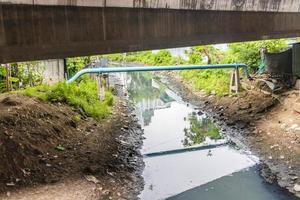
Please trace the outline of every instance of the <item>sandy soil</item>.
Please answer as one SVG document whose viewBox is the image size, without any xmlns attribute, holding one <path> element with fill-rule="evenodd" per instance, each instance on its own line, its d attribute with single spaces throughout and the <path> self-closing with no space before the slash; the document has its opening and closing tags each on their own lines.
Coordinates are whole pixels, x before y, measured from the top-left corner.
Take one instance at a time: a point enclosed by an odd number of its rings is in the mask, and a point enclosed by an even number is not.
<svg viewBox="0 0 300 200">
<path fill-rule="evenodd" d="M 240 142 L 252 150 L 255 154 L 259 156 L 262 162 L 266 164 L 261 174 L 270 182 L 277 182 L 281 186 L 300 197 L 300 114 L 294 110 L 296 105 L 295 102 L 299 97 L 299 91 L 291 90 L 276 96 L 263 93 L 258 89 L 254 89 L 250 91 L 245 91 L 235 97 L 218 97 L 214 95 L 206 95 L 201 92 L 197 92 L 192 89 L 191 85 L 184 82 L 181 79 L 176 73 L 169 72 L 161 74 L 170 84 L 177 91 L 189 101 L 205 110 L 209 113 L 213 113 L 211 117 L 216 119 L 219 124 L 229 127 L 228 133 L 234 141 Z"/>
<path fill-rule="evenodd" d="M 59 199 L 63 200 L 70 199 L 74 200 L 78 199 L 135 199 L 142 187 L 142 180 L 139 173 L 142 167 L 142 161 L 138 150 L 141 145 L 141 131 L 133 116 L 127 116 L 130 111 L 124 102 L 117 101 L 111 117 L 99 123 L 90 118 L 84 118 L 78 122 L 74 117 L 79 114 L 69 107 L 61 104 L 53 105 L 20 95 L 13 94 L 0 97 L 0 199 L 22 199 L 26 200 L 39 199 Z"/>
</svg>

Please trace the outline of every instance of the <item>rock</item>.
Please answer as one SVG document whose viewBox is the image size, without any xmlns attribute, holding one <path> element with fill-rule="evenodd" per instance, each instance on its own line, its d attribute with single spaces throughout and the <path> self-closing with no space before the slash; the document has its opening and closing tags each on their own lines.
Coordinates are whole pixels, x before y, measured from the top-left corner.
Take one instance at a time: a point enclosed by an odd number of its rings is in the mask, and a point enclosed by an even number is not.
<svg viewBox="0 0 300 200">
<path fill-rule="evenodd" d="M 287 129 L 290 130 L 294 130 L 299 127 L 298 126 L 297 124 L 293 124 L 292 126 Z"/>
<path fill-rule="evenodd" d="M 270 146 L 270 149 L 273 149 L 279 147 L 279 145 L 277 144 Z"/>
<path fill-rule="evenodd" d="M 268 159 L 271 160 L 274 158 L 271 156 L 269 156 Z"/>
<path fill-rule="evenodd" d="M 2 102 L 4 105 L 11 106 L 16 106 L 22 104 L 20 101 L 13 99 L 11 97 L 7 97 L 3 99 Z"/>
<path fill-rule="evenodd" d="M 211 157 L 213 155 L 211 150 L 209 150 L 207 154 L 207 156 Z"/>
<path fill-rule="evenodd" d="M 198 114 L 200 116 L 204 114 L 202 111 L 198 111 L 197 115 Z"/>
<path fill-rule="evenodd" d="M 11 187 L 15 186 L 15 183 L 11 182 L 10 183 L 6 183 L 6 186 L 10 186 Z"/>
<path fill-rule="evenodd" d="M 46 164 L 46 162 L 47 158 L 41 158 L 40 160 L 39 158 L 39 163 L 42 164 Z"/>
<path fill-rule="evenodd" d="M 67 126 L 68 125 L 74 128 L 77 128 L 77 123 L 75 121 L 71 120 L 67 122 Z"/>
<path fill-rule="evenodd" d="M 42 153 L 38 148 L 37 150 L 36 148 L 31 151 L 36 155 L 42 155 Z M 0 142 L 0 147 L 1 145 L 1 140 Z"/>
<path fill-rule="evenodd" d="M 248 104 L 244 104 L 240 105 L 239 110 L 246 110 L 251 108 L 252 107 L 251 103 L 246 103 Z"/>
<path fill-rule="evenodd" d="M 300 192 L 300 184 L 295 184 L 294 189 L 296 192 Z"/>
<path fill-rule="evenodd" d="M 85 111 L 81 108 L 79 107 L 77 110 L 80 115 L 84 118 L 87 118 Z"/>
<path fill-rule="evenodd" d="M 91 175 L 86 175 L 84 176 L 87 181 L 92 182 L 96 184 L 100 182 L 97 178 Z"/>
<path fill-rule="evenodd" d="M 295 86 L 294 86 L 296 90 L 300 90 L 300 79 L 297 79 L 296 82 Z"/>
<path fill-rule="evenodd" d="M 84 171 L 84 172 L 92 174 L 95 174 L 99 172 L 99 167 L 97 166 L 89 166 L 85 168 Z"/>
</svg>

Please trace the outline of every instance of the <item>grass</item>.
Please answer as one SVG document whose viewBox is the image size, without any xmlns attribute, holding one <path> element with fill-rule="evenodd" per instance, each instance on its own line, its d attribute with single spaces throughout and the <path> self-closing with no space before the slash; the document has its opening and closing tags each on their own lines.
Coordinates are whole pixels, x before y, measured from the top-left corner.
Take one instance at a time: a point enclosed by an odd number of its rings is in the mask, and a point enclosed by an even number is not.
<svg viewBox="0 0 300 200">
<path fill-rule="evenodd" d="M 229 71 L 220 69 L 214 70 L 197 70 L 185 71 L 179 72 L 185 82 L 188 82 L 192 84 L 195 90 L 203 90 L 206 94 L 214 93 L 219 96 L 223 96 L 229 92 L 230 76 Z M 148 51 L 127 54 L 126 56 L 123 54 L 113 54 L 104 56 L 110 60 L 117 61 L 136 62 L 145 64 L 146 65 L 164 65 L 185 64 L 201 64 L 202 59 L 199 55 L 199 53 L 195 54 L 189 55 L 190 59 L 195 58 L 200 59 L 199 61 L 190 63 L 189 61 L 186 61 L 177 57 L 173 57 L 167 50 L 162 50 L 156 53 Z"/>
<path fill-rule="evenodd" d="M 182 76 L 183 80 L 188 82 L 191 83 L 195 90 L 203 90 L 206 94 L 214 93 L 219 96 L 223 96 L 229 92 L 230 78 L 229 71 L 220 69 L 221 70 L 202 70 L 184 71 L 180 72 L 181 77 Z"/>
<path fill-rule="evenodd" d="M 64 82 L 61 82 L 53 86 L 45 85 L 29 88 L 21 91 L 21 93 L 27 96 L 34 97 L 44 101 L 55 102 L 59 102 L 64 103 L 77 109 L 80 108 L 87 114 L 85 115 L 95 118 L 96 120 L 100 120 L 106 118 L 110 113 L 110 108 L 113 104 L 113 97 L 111 92 L 107 91 L 105 95 L 105 99 L 103 102 L 99 100 L 96 83 L 90 80 L 84 80 L 80 82 L 77 86 L 76 83 L 68 84 Z"/>
</svg>

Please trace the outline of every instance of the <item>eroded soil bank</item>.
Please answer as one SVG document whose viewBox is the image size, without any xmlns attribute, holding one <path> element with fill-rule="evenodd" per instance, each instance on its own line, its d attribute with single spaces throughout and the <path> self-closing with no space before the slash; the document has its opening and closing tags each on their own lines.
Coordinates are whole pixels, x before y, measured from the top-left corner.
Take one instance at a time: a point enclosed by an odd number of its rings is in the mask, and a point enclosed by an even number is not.
<svg viewBox="0 0 300 200">
<path fill-rule="evenodd" d="M 249 148 L 257 155 L 265 165 L 261 172 L 268 182 L 276 182 L 281 186 L 300 197 L 300 114 L 294 111 L 295 101 L 299 96 L 299 91 L 292 90 L 276 96 L 264 94 L 258 90 L 254 89 L 250 91 L 245 91 L 235 97 L 218 97 L 214 95 L 205 95 L 200 92 L 195 92 L 190 85 L 186 83 L 175 73 L 162 73 L 163 78 L 174 90 L 178 92 L 188 101 L 207 111 L 220 127 L 226 129 L 225 131 L 231 135 L 234 142 Z"/>
<path fill-rule="evenodd" d="M 135 199 L 142 188 L 142 181 L 140 173 L 143 164 L 139 151 L 142 142 L 140 128 L 126 103 L 117 99 L 113 108 L 113 114 L 108 119 L 98 122 L 81 114 L 82 119 L 78 121 L 78 112 L 62 104 L 51 104 L 17 94 L 0 96 L 0 193 L 0 199 L 22 199 L 26 200 L 43 199 L 61 199 L 65 200 L 88 199 Z"/>
</svg>

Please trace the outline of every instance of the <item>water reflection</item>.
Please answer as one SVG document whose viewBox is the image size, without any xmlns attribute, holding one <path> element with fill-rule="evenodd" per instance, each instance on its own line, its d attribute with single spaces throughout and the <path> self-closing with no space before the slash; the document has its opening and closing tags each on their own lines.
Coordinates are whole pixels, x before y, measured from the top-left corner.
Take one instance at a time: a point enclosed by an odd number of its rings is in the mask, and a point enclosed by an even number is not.
<svg viewBox="0 0 300 200">
<path fill-rule="evenodd" d="M 153 79 L 152 73 L 131 73 L 128 77 L 128 91 L 130 95 L 129 98 L 138 108 L 137 110 L 140 112 L 140 121 L 142 121 L 144 126 L 148 126 L 151 122 L 151 119 L 154 115 L 154 110 L 166 108 L 170 107 L 170 102 L 175 100 L 166 93 L 166 87 Z"/>
<path fill-rule="evenodd" d="M 184 147 L 189 147 L 200 144 L 208 140 L 209 139 L 213 140 L 217 140 L 222 139 L 222 137 L 219 130 L 215 124 L 208 118 L 207 117 L 197 116 L 196 112 L 191 114 L 189 115 L 188 119 L 190 123 L 190 127 L 189 128 L 185 128 L 184 131 L 185 136 L 183 142 L 182 140 Z"/>
<path fill-rule="evenodd" d="M 129 93 L 129 99 L 135 104 L 137 116 L 144 129 L 145 137 L 142 153 L 147 154 L 155 152 L 166 151 L 184 148 L 202 144 L 211 144 L 214 140 L 221 139 L 218 128 L 202 113 L 197 115 L 193 107 L 189 107 L 182 101 L 180 97 L 170 90 L 163 84 L 157 80 L 154 79 L 151 73 L 130 73 L 127 77 L 127 89 Z"/>
<path fill-rule="evenodd" d="M 250 167 L 258 163 L 257 158 L 236 150 L 229 146 L 222 146 L 214 145 L 217 147 L 197 149 L 208 144 L 218 144 L 226 142 L 226 138 L 222 138 L 222 134 L 206 115 L 183 102 L 180 97 L 158 81 L 153 79 L 152 75 L 148 73 L 125 74 L 126 87 L 129 92 L 129 98 L 135 105 L 136 109 L 136 113 L 144 130 L 144 137 L 142 153 L 146 155 L 152 154 L 157 156 L 149 156 L 144 158 L 145 166 L 143 176 L 145 183 L 144 189 L 140 196 L 141 200 L 153 200 L 169 198 L 173 196 L 173 199 L 196 199 L 222 199 L 226 200 L 241 199 L 251 199 L 267 200 L 272 199 L 281 200 L 290 198 L 283 194 L 282 198 L 277 194 L 272 193 L 275 189 L 277 192 L 279 188 L 273 187 L 266 188 L 261 178 L 250 173 L 250 176 L 255 178 L 249 179 L 245 173 L 234 174 L 234 179 L 229 175 Z M 194 148 L 198 150 L 193 151 L 186 151 Z M 248 194 L 247 198 L 243 197 Z"/>
</svg>

